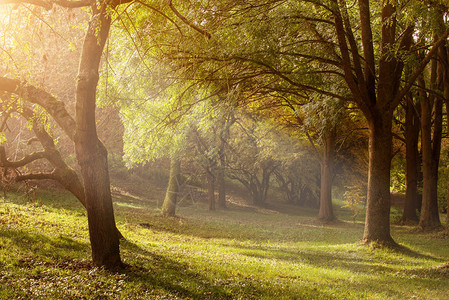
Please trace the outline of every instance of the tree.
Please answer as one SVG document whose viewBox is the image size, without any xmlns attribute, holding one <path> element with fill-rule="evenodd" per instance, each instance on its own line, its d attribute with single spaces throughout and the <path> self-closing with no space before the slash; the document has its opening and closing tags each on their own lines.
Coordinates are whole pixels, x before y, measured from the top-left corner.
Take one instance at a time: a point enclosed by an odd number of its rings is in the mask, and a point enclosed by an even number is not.
<svg viewBox="0 0 449 300">
<path fill-rule="evenodd" d="M 326 222 L 335 220 L 332 204 L 332 183 L 335 176 L 334 169 L 335 158 L 337 154 L 337 147 L 341 147 L 345 140 L 340 137 L 345 136 L 343 132 L 345 127 L 344 124 L 350 122 L 346 108 L 341 100 L 322 96 L 313 98 L 299 110 L 304 114 L 304 130 L 309 141 L 315 150 L 320 162 L 321 167 L 320 186 L 320 209 L 318 215 L 318 219 Z"/>
<path fill-rule="evenodd" d="M 129 2 L 129 0 L 105 1 L 96 2 L 91 0 L 73 1 L 56 1 L 59 6 L 72 8 L 89 7 L 93 10 L 85 33 L 79 65 L 75 96 L 76 102 L 75 126 L 68 127 L 59 123 L 74 139 L 77 160 L 81 168 L 88 219 L 93 261 L 95 265 L 113 268 L 122 266 L 119 250 L 119 238 L 116 230 L 111 197 L 106 148 L 97 136 L 95 116 L 97 86 L 99 78 L 99 68 L 105 44 L 108 37 L 111 25 L 111 16 L 119 5 Z M 44 107 L 53 117 L 57 122 L 70 120 L 65 110 L 58 110 L 61 106 L 54 107 L 50 106 L 56 102 L 50 94 L 33 86 L 25 84 L 19 81 L 0 77 L 0 89 L 4 91 L 17 94 L 27 101 L 35 101 Z M 167 5 L 176 16 L 191 27 L 205 34 L 199 27 L 191 23 L 179 13 L 170 1 Z M 40 6 L 49 10 L 54 6 L 52 1 L 32 1 L 32 5 Z M 16 4 L 29 3 L 29 1 L 14 0 L 6 2 Z"/>
<path fill-rule="evenodd" d="M 33 109 L 26 105 L 21 105 L 18 107 L 14 108 L 14 104 L 2 97 L 2 108 L 4 108 L 2 115 L 3 117 L 2 124 L 7 124 L 8 118 L 12 117 L 13 113 L 19 114 L 29 122 L 37 140 L 41 145 L 43 150 L 34 152 L 27 155 L 16 161 L 9 161 L 6 150 L 4 145 L 0 146 L 0 166 L 3 168 L 10 168 L 15 170 L 18 175 L 13 179 L 17 182 L 30 180 L 49 179 L 57 181 L 69 191 L 81 202 L 84 207 L 86 205 L 83 186 L 76 172 L 66 164 L 60 152 L 56 146 L 53 137 L 47 131 L 45 123 Z M 50 163 L 53 169 L 51 172 L 30 172 L 23 174 L 17 171 L 20 168 L 25 167 L 39 159 L 45 159 Z M 8 107 L 9 111 L 4 110 Z"/>
<path fill-rule="evenodd" d="M 421 103 L 421 139 L 422 151 L 423 173 L 423 193 L 421 213 L 419 225 L 425 229 L 440 227 L 441 225 L 439 218 L 437 195 L 438 170 L 441 146 L 442 128 L 442 99 L 434 96 L 428 96 L 423 90 L 420 94 L 423 99 Z M 437 75 L 437 61 L 433 60 L 431 69 L 431 81 L 436 85 Z M 423 79 L 421 79 L 422 88 L 425 88 Z M 434 119 L 431 118 L 434 113 Z"/>
<path fill-rule="evenodd" d="M 63 126 L 74 138 L 77 159 L 80 166 L 83 180 L 86 207 L 88 215 L 89 231 L 92 250 L 92 257 L 95 265 L 113 268 L 122 266 L 119 249 L 119 236 L 115 225 L 110 188 L 106 149 L 97 136 L 95 118 L 96 89 L 99 75 L 98 70 L 105 43 L 108 36 L 111 20 L 108 9 L 116 7 L 122 2 L 99 3 L 98 6 L 90 1 L 70 2 L 61 1 L 57 4 L 63 6 L 74 7 L 91 6 L 93 13 L 86 31 L 79 67 L 75 98 L 76 102 L 76 109 L 75 126 Z M 71 119 L 63 109 L 58 111 L 58 107 L 51 107 L 52 104 L 57 103 L 53 97 L 47 93 L 32 86 L 22 84 L 19 80 L 11 80 L 3 77 L 0 82 L 2 90 L 20 95 L 26 101 L 37 101 L 54 117 L 57 122 L 62 120 L 66 121 Z M 50 9 L 53 3 L 43 1 L 36 4 Z M 21 4 L 20 0 L 12 2 Z"/>
<path fill-rule="evenodd" d="M 318 43 L 324 51 L 317 53 L 316 48 L 299 47 L 297 51 L 291 52 L 279 50 L 282 45 L 276 44 L 266 54 L 258 52 L 257 57 L 243 59 L 267 69 L 274 75 L 306 92 L 311 91 L 339 97 L 330 91 L 321 89 L 312 81 L 292 77 L 293 69 L 286 68 L 284 64 L 277 64 L 267 60 L 277 53 L 282 53 L 297 58 L 297 69 L 312 76 L 318 74 L 310 65 L 310 59 L 326 66 L 325 72 L 342 76 L 352 95 L 351 100 L 357 104 L 367 120 L 370 134 L 369 145 L 369 170 L 366 220 L 363 241 L 367 243 L 374 242 L 389 245 L 395 244 L 390 233 L 389 217 L 390 207 L 390 171 L 392 152 L 392 125 L 393 113 L 400 102 L 410 89 L 431 59 L 446 40 L 449 33 L 449 28 L 440 33 L 425 56 L 414 68 L 413 72 L 405 83 L 401 84 L 402 73 L 408 51 L 411 47 L 415 28 L 415 20 L 408 21 L 413 6 L 399 6 L 397 1 L 383 1 L 376 3 L 365 0 L 358 1 L 358 6 L 350 6 L 344 1 L 309 1 L 314 6 L 307 6 L 315 15 L 308 13 L 303 9 L 295 16 L 307 25 L 311 38 L 310 45 Z M 378 11 L 379 20 L 374 20 L 374 11 Z M 335 33 L 336 41 L 329 33 L 329 29 Z M 271 8 L 265 11 L 270 13 L 276 9 Z M 397 31 L 403 27 L 402 33 Z M 425 5 L 421 11 L 426 10 Z"/>
<path fill-rule="evenodd" d="M 162 208 L 162 214 L 165 216 L 175 216 L 177 198 L 181 181 L 181 160 L 187 156 L 188 149 L 187 136 L 189 132 L 190 124 L 192 117 L 187 110 L 181 107 L 184 103 L 180 102 L 177 96 L 177 89 L 179 86 L 174 85 L 166 91 L 153 94 L 151 87 L 139 91 L 133 90 L 134 96 L 139 95 L 141 100 L 136 100 L 129 102 L 121 103 L 121 114 L 123 123 L 125 127 L 124 140 L 124 161 L 130 167 L 147 163 L 162 158 L 170 158 L 170 175 L 165 197 Z M 126 98 L 127 92 L 122 92 L 121 96 Z M 190 99 L 186 94 L 182 94 L 186 97 Z"/>
<path fill-rule="evenodd" d="M 298 142 L 299 138 L 295 137 L 295 133 L 290 132 L 287 136 L 292 135 L 289 139 L 290 143 L 285 142 L 287 146 L 283 150 L 283 155 L 278 156 L 280 165 L 275 171 L 276 180 L 278 181 L 279 188 L 286 196 L 287 203 L 302 206 L 315 208 L 319 206 L 320 190 L 320 163 L 315 151 L 312 146 L 306 143 L 302 143 Z"/>
<path fill-rule="evenodd" d="M 229 156 L 228 161 L 229 177 L 238 181 L 247 189 L 251 196 L 253 205 L 262 205 L 266 204 L 271 177 L 280 165 L 281 155 L 285 149 L 277 137 L 276 125 L 272 124 L 268 121 L 259 120 L 257 121 L 240 116 L 236 118 L 236 125 L 231 132 L 232 137 L 229 142 Z"/>
<path fill-rule="evenodd" d="M 195 156 L 194 160 L 203 171 L 206 181 L 208 191 L 209 209 L 214 211 L 217 205 L 221 209 L 226 209 L 226 179 L 228 168 L 228 159 L 229 145 L 231 138 L 231 130 L 236 120 L 236 108 L 229 104 L 229 100 L 223 95 L 219 95 L 206 103 L 198 103 L 196 107 L 192 110 L 193 117 L 196 121 L 192 123 L 190 136 L 190 140 L 195 146 L 195 152 L 191 154 Z M 218 199 L 215 198 L 215 187 L 217 187 L 218 193 Z"/>
<path fill-rule="evenodd" d="M 402 222 L 418 222 L 418 217 L 416 212 L 418 208 L 418 172 L 420 164 L 419 161 L 419 152 L 418 147 L 420 128 L 420 123 L 419 116 L 412 101 L 410 94 L 406 96 L 407 102 L 405 105 L 405 131 L 406 153 L 406 196 L 402 218 Z"/>
<path fill-rule="evenodd" d="M 395 244 L 390 234 L 389 218 L 390 204 L 390 162 L 392 154 L 392 120 L 394 111 L 416 78 L 422 71 L 439 45 L 445 41 L 448 32 L 444 34 L 417 68 L 406 85 L 401 90 L 400 83 L 404 63 L 402 58 L 397 54 L 390 53 L 392 48 L 401 51 L 407 51 L 411 45 L 414 24 L 408 25 L 398 41 L 397 35 L 398 21 L 402 11 L 398 9 L 397 1 L 382 1 L 380 9 L 381 13 L 379 42 L 380 46 L 380 54 L 376 60 L 371 14 L 370 1 L 359 1 L 359 23 L 361 27 L 361 42 L 363 49 L 363 54 L 359 52 L 345 1 L 334 2 L 331 9 L 334 20 L 346 83 L 353 94 L 355 101 L 368 121 L 370 136 L 369 148 L 370 154 L 367 209 L 363 242 L 378 242 L 384 244 Z M 375 70 L 378 70 L 377 79 Z"/>
<path fill-rule="evenodd" d="M 181 173 L 181 161 L 176 158 L 172 158 L 170 164 L 170 172 L 168 186 L 166 191 L 166 195 L 163 203 L 162 210 L 162 215 L 171 217 L 175 216 L 177 197 L 179 192 L 179 188 L 181 181 L 180 175 Z"/>
</svg>

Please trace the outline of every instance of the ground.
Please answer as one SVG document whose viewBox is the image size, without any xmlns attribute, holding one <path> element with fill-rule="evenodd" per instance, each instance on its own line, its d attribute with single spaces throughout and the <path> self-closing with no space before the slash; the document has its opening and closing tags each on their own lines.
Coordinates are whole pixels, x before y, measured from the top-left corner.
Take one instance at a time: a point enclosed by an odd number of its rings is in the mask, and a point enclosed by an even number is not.
<svg viewBox="0 0 449 300">
<path fill-rule="evenodd" d="M 188 196 L 178 209 L 178 218 L 161 218 L 159 212 L 163 191 L 163 187 L 147 185 L 143 190 L 132 186 L 118 187 L 121 181 L 115 180 L 113 192 L 117 224 L 127 241 L 121 241 L 121 255 L 128 268 L 120 272 L 111 272 L 91 266 L 86 216 L 83 207 L 72 197 L 62 190 L 37 190 L 35 195 L 22 196 L 12 193 L 0 200 L 0 299 L 249 299 L 449 299 L 449 254 L 448 237 L 444 232 L 424 233 L 407 226 L 392 226 L 392 235 L 404 248 L 390 250 L 364 246 L 357 243 L 363 232 L 363 215 L 353 222 L 350 211 L 340 208 L 343 204 L 335 200 L 336 213 L 340 221 L 332 224 L 322 224 L 316 221 L 317 210 L 288 205 L 270 206 L 259 208 L 244 204 L 242 197 L 230 195 L 228 210 L 209 212 L 205 203 L 197 200 L 194 204 Z"/>
</svg>

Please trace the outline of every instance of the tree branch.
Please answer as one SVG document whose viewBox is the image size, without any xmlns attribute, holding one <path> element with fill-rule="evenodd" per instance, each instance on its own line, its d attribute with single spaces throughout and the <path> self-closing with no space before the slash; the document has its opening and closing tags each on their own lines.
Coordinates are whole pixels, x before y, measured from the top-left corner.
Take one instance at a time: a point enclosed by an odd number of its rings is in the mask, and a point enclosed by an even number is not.
<svg viewBox="0 0 449 300">
<path fill-rule="evenodd" d="M 0 161 L 1 167 L 17 168 L 22 167 L 36 160 L 45 158 L 49 157 L 45 151 L 34 152 L 30 154 L 25 156 L 21 159 L 17 161 L 9 161 L 6 156 L 6 152 L 4 147 L 0 145 Z"/>
<path fill-rule="evenodd" d="M 48 10 L 52 9 L 52 8 L 54 4 L 58 5 L 62 7 L 71 8 L 77 8 L 89 6 L 93 5 L 96 2 L 93 0 L 80 0 L 76 1 L 62 0 L 55 0 L 51 1 L 41 0 L 0 0 L 0 4 L 31 4 L 33 5 L 40 6 Z M 119 4 L 123 3 L 119 1 L 121 3 L 117 3 Z"/>
<path fill-rule="evenodd" d="M 440 46 L 446 42 L 449 35 L 449 26 L 438 40 L 434 43 L 432 47 L 424 58 L 415 69 L 405 85 L 402 89 L 396 96 L 393 101 L 393 105 L 400 102 L 401 100 L 408 92 L 414 84 L 416 80 L 422 72 L 429 62 L 434 56 L 439 49 Z"/>
<path fill-rule="evenodd" d="M 345 101 L 349 100 L 348 99 L 340 95 L 330 92 L 311 86 L 294 81 L 286 75 L 280 71 L 277 70 L 271 66 L 265 63 L 255 60 L 247 58 L 241 57 L 236 57 L 238 56 L 230 58 L 238 60 L 249 62 L 253 63 L 266 68 L 273 74 L 278 76 L 285 81 L 294 86 L 302 89 L 315 92 L 322 95 L 326 95 L 331 97 Z"/>
<path fill-rule="evenodd" d="M 168 0 L 168 4 L 170 8 L 177 17 L 186 24 L 195 30 L 204 35 L 209 39 L 211 38 L 211 34 L 205 30 L 199 27 L 188 20 L 173 6 L 172 0 Z"/>
<path fill-rule="evenodd" d="M 80 0 L 76 1 L 60 0 L 55 0 L 54 3 L 60 6 L 68 8 L 76 8 L 90 6 L 94 4 L 95 4 L 95 0 Z"/>
<path fill-rule="evenodd" d="M 16 182 L 19 182 L 29 180 L 41 180 L 48 179 L 58 181 L 58 176 L 53 172 L 49 173 L 43 172 L 39 172 L 37 173 L 29 173 L 21 175 L 19 175 L 15 178 Z"/>
<path fill-rule="evenodd" d="M 139 0 L 136 0 L 136 2 L 148 8 L 149 8 L 157 13 L 161 15 L 172 23 L 177 29 L 181 35 L 182 37 L 183 35 L 183 34 L 180 28 L 173 19 L 168 16 L 160 10 L 156 8 L 155 7 L 143 2 Z"/>
<path fill-rule="evenodd" d="M 40 6 L 46 9 L 46 10 L 50 10 L 52 7 L 53 6 L 51 2 L 50 1 L 40 0 L 0 0 L 0 5 L 3 4 L 30 4 Z"/>
<path fill-rule="evenodd" d="M 68 113 L 63 102 L 57 99 L 49 93 L 42 89 L 23 83 L 19 80 L 0 77 L 0 90 L 16 94 L 26 101 L 39 105 L 45 109 L 53 118 L 69 137 L 72 141 L 74 139 L 76 126 L 75 121 Z"/>
</svg>

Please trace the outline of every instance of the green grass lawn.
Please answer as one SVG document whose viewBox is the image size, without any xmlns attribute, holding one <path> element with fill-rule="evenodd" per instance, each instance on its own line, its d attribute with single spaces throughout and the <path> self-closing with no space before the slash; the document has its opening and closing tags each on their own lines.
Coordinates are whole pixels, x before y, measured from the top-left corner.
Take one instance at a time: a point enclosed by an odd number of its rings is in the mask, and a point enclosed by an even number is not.
<svg viewBox="0 0 449 300">
<path fill-rule="evenodd" d="M 166 219 L 159 216 L 156 205 L 159 194 L 144 198 L 129 195 L 115 195 L 115 208 L 118 227 L 127 240 L 121 243 L 122 260 L 129 266 L 123 272 L 115 273 L 91 266 L 86 213 L 74 199 L 64 192 L 52 191 L 39 191 L 37 196 L 32 199 L 11 194 L 7 199 L 0 198 L 0 299 L 224 299 L 449 299 L 449 268 L 441 267 L 449 261 L 449 239 L 442 233 L 422 233 L 411 227 L 392 226 L 393 237 L 406 248 L 399 250 L 376 249 L 356 244 L 363 234 L 362 215 L 354 224 L 350 212 L 339 208 L 341 203 L 335 205 L 340 222 L 330 225 L 323 225 L 315 222 L 316 210 L 284 205 L 276 208 L 262 208 L 233 204 L 225 211 L 209 212 L 203 204 L 179 207 L 179 218 Z"/>
</svg>

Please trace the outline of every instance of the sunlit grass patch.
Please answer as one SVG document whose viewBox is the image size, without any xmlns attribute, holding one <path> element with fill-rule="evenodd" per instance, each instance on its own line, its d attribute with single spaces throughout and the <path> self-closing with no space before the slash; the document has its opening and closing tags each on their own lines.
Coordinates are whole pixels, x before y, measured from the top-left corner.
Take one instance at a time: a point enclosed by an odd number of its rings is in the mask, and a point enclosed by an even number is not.
<svg viewBox="0 0 449 300">
<path fill-rule="evenodd" d="M 209 212 L 202 205 L 182 208 L 177 218 L 161 218 L 153 202 L 147 204 L 140 198 L 117 198 L 115 205 L 118 227 L 127 240 L 121 243 L 122 260 L 129 266 L 119 274 L 92 267 L 91 262 L 86 216 L 81 205 L 64 193 L 46 192 L 38 195 L 36 200 L 31 201 L 13 196 L 0 200 L 0 299 L 34 298 L 39 299 L 99 299 L 151 299 L 155 298 L 210 299 L 399 299 L 415 297 L 421 299 L 445 299 L 449 291 L 449 276 L 445 268 L 438 268 L 449 261 L 448 239 L 434 234 L 416 233 L 410 228 L 393 226 L 393 236 L 406 247 L 399 249 L 376 249 L 357 244 L 363 233 L 363 226 L 352 222 L 350 215 L 337 208 L 340 223 L 322 224 L 315 221 L 316 211 L 293 207 L 289 214 L 271 209 L 255 210 L 232 208 L 225 211 Z"/>
</svg>

